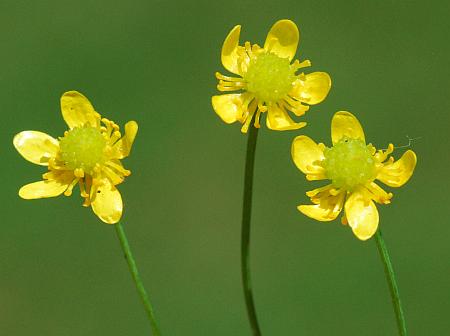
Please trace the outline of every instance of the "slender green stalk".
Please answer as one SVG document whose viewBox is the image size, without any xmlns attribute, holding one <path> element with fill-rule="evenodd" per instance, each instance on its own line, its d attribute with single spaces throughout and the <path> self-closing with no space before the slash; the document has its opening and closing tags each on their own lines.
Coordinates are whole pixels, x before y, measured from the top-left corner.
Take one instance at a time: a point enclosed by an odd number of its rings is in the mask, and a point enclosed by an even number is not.
<svg viewBox="0 0 450 336">
<path fill-rule="evenodd" d="M 154 336 L 160 336 L 160 332 L 154 315 L 152 306 L 149 299 L 145 288 L 140 277 L 136 263 L 131 251 L 126 235 L 121 223 L 115 224 L 116 232 L 120 242 L 124 255 L 129 267 L 129 269 L 138 292 L 144 305 L 151 327 Z"/>
<path fill-rule="evenodd" d="M 248 317 L 252 330 L 253 336 L 260 336 L 261 332 L 258 324 L 253 296 L 251 281 L 249 260 L 250 256 L 250 227 L 251 217 L 252 201 L 253 175 L 255 155 L 257 137 L 258 133 L 258 129 L 251 125 L 249 129 L 247 148 L 245 170 L 244 186 L 243 207 L 241 239 L 241 270 L 244 294 Z"/>
<path fill-rule="evenodd" d="M 394 308 L 398 327 L 399 335 L 403 336 L 407 335 L 405 319 L 401 303 L 400 298 L 399 292 L 393 268 L 386 245 L 382 236 L 380 228 L 375 235 L 377 247 L 382 260 L 384 265 L 384 268 L 387 279 Z"/>
</svg>

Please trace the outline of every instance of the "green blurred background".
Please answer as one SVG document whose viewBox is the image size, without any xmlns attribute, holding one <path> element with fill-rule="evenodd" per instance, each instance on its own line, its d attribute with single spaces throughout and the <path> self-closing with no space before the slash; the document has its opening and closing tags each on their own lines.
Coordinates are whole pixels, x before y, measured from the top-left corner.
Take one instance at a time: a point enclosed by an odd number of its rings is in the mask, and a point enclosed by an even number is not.
<svg viewBox="0 0 450 336">
<path fill-rule="evenodd" d="M 298 24 L 302 37 L 297 57 L 311 59 L 314 66 L 305 71 L 328 71 L 334 84 L 327 100 L 314 108 L 303 118 L 310 124 L 300 131 L 276 132 L 261 129 L 257 150 L 252 247 L 253 283 L 263 335 L 396 335 L 396 326 L 384 274 L 374 241 L 360 242 L 338 221 L 327 224 L 312 221 L 296 211 L 296 205 L 307 202 L 304 192 L 322 184 L 308 182 L 290 159 L 290 143 L 301 132 L 329 144 L 331 114 L 343 108 L 356 114 L 365 128 L 366 138 L 380 148 L 408 143 L 406 136 L 421 138 L 411 143 L 419 161 L 414 176 L 406 186 L 395 191 L 392 205 L 379 207 L 381 224 L 397 273 L 410 335 L 447 335 L 450 329 L 449 204 L 449 83 L 448 2 L 398 1 L 192 1 L 42 1 L 0 0 L 0 92 L 2 175 L 2 232 L 0 236 L 0 335 L 145 335 L 151 333 L 112 227 L 101 223 L 89 209 L 82 208 L 79 195 L 27 202 L 16 195 L 20 186 L 39 179 L 44 170 L 23 160 L 12 146 L 13 135 L 23 130 L 40 130 L 59 137 L 66 128 L 59 111 L 59 97 L 66 90 L 78 90 L 88 96 L 98 111 L 122 125 L 133 118 L 141 125 L 132 156 L 124 162 L 133 173 L 120 188 L 125 201 L 123 222 L 151 297 L 164 335 L 250 335 L 242 295 L 239 260 L 240 219 L 246 137 L 239 132 L 240 125 L 225 125 L 212 110 L 209 97 L 217 92 L 214 71 L 225 71 L 220 64 L 220 48 L 227 33 L 236 23 L 243 26 L 241 40 L 263 43 L 267 31 L 276 20 L 288 17 Z"/>
</svg>

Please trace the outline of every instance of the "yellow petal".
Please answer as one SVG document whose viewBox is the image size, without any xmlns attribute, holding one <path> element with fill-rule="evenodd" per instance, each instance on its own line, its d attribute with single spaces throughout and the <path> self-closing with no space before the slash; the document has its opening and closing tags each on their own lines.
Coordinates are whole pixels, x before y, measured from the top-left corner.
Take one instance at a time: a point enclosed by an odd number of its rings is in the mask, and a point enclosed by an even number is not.
<svg viewBox="0 0 450 336">
<path fill-rule="evenodd" d="M 25 199 L 35 199 L 53 197 L 61 195 L 67 188 L 71 181 L 59 180 L 47 180 L 45 181 L 41 181 L 28 184 L 22 187 L 19 191 L 19 196 Z"/>
<path fill-rule="evenodd" d="M 138 130 L 138 126 L 137 122 L 133 121 L 129 121 L 129 122 L 125 124 L 125 133 L 123 137 L 118 141 L 114 144 L 113 148 L 114 154 L 114 158 L 121 159 L 127 157 L 130 153 L 132 146 Z"/>
<path fill-rule="evenodd" d="M 300 135 L 295 138 L 292 144 L 291 148 L 291 152 L 292 158 L 296 166 L 300 170 L 305 174 L 314 174 L 323 171 L 323 167 L 319 164 L 325 158 L 323 153 L 323 149 L 310 138 L 304 135 Z"/>
<path fill-rule="evenodd" d="M 345 192 L 341 192 L 336 195 L 332 195 L 328 192 L 324 192 L 320 198 L 318 204 L 310 205 L 301 205 L 297 207 L 300 212 L 311 218 L 315 219 L 319 221 L 332 221 L 338 216 L 342 209 L 343 203 L 345 196 Z M 332 187 L 330 184 L 330 188 Z"/>
<path fill-rule="evenodd" d="M 353 139 L 360 139 L 365 142 L 364 132 L 361 125 L 358 120 L 354 115 L 349 112 L 343 111 L 339 111 L 334 114 L 331 125 L 331 135 L 333 144 L 336 144 L 341 138 L 346 137 Z"/>
<path fill-rule="evenodd" d="M 292 130 L 301 128 L 307 125 L 303 122 L 297 123 L 292 120 L 284 109 L 279 107 L 276 105 L 269 105 L 266 120 L 266 124 L 269 129 L 281 131 L 284 130 Z"/>
<path fill-rule="evenodd" d="M 76 91 L 68 91 L 63 94 L 61 98 L 61 109 L 63 117 L 67 124 L 71 129 L 75 127 L 81 127 L 84 125 L 89 125 L 93 127 L 96 127 L 99 119 L 99 115 L 94 109 L 92 105 L 86 97 L 80 93 Z"/>
<path fill-rule="evenodd" d="M 223 95 L 212 96 L 212 105 L 215 111 L 223 121 L 229 124 L 233 123 L 241 119 L 247 107 L 244 103 L 244 94 L 225 94 Z"/>
<path fill-rule="evenodd" d="M 296 80 L 293 90 L 291 91 L 291 95 L 295 98 L 303 102 L 307 103 L 311 105 L 317 104 L 321 102 L 325 99 L 328 94 L 331 87 L 331 78 L 327 73 L 323 72 L 313 72 L 315 73 L 308 74 L 303 78 Z"/>
<path fill-rule="evenodd" d="M 49 158 L 55 157 L 59 149 L 59 142 L 52 137 L 44 133 L 36 131 L 23 131 L 16 135 L 13 140 L 13 143 L 17 151 L 27 160 L 33 163 L 40 165 L 47 166 Z"/>
<path fill-rule="evenodd" d="M 416 154 L 411 150 L 407 150 L 400 159 L 392 163 L 388 163 L 383 166 L 380 170 L 376 178 L 385 184 L 392 187 L 400 187 L 408 181 L 412 175 L 416 165 L 417 161 Z"/>
<path fill-rule="evenodd" d="M 299 31 L 295 23 L 289 20 L 284 19 L 278 21 L 273 25 L 268 34 L 264 45 L 264 49 L 270 51 L 274 53 L 278 56 L 282 58 L 287 58 L 291 61 L 295 55 L 297 48 L 299 40 Z"/>
<path fill-rule="evenodd" d="M 377 209 L 373 201 L 366 197 L 360 192 L 353 192 L 345 203 L 345 211 L 347 220 L 349 225 L 352 229 L 354 234 L 361 240 L 366 240 L 372 237 L 376 231 L 378 226 L 379 218 Z"/>
<path fill-rule="evenodd" d="M 221 61 L 224 67 L 229 71 L 236 74 L 239 74 L 238 57 L 237 51 L 239 47 L 239 41 L 241 26 L 237 24 L 230 32 L 227 36 L 223 44 L 221 54 Z"/>
<path fill-rule="evenodd" d="M 120 219 L 122 214 L 123 209 L 123 205 L 122 200 L 120 193 L 115 186 L 110 183 L 107 179 L 103 179 L 100 186 L 96 190 L 96 194 L 91 196 L 92 201 L 91 205 L 94 212 L 102 221 L 108 224 L 113 224 L 117 223 Z"/>
</svg>

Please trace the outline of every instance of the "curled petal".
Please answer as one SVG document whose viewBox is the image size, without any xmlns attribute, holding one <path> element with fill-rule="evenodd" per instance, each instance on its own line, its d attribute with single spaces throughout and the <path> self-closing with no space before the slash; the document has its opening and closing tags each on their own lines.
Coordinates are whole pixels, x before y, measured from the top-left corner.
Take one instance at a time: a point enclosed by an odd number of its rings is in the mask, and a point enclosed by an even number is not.
<svg viewBox="0 0 450 336">
<path fill-rule="evenodd" d="M 342 209 L 344 201 L 345 196 L 345 192 L 341 192 L 336 195 L 334 195 L 326 191 L 320 193 L 321 194 L 320 198 L 316 200 L 316 204 L 312 205 L 301 205 L 297 207 L 300 212 L 311 218 L 315 219 L 319 221 L 332 221 L 338 216 Z M 332 187 L 330 184 L 330 190 Z"/>
<path fill-rule="evenodd" d="M 400 159 L 392 163 L 390 162 L 383 165 L 378 174 L 376 178 L 385 184 L 392 187 L 400 187 L 408 181 L 412 175 L 416 165 L 417 161 L 416 154 L 411 150 L 407 150 Z"/>
<path fill-rule="evenodd" d="M 36 131 L 23 131 L 16 135 L 13 140 L 13 143 L 17 151 L 27 160 L 35 164 L 47 166 L 49 158 L 55 157 L 59 149 L 59 141 L 44 133 Z"/>
<path fill-rule="evenodd" d="M 367 197 L 361 192 L 353 192 L 345 203 L 345 213 L 349 225 L 352 229 L 354 234 L 361 240 L 366 240 L 372 237 L 376 231 L 378 226 L 379 218 L 378 212 L 374 202 Z"/>
<path fill-rule="evenodd" d="M 96 186 L 97 187 L 92 189 L 94 193 L 91 197 L 91 205 L 94 212 L 102 221 L 108 224 L 113 224 L 117 223 L 120 219 L 122 214 L 123 209 L 123 205 L 121 195 L 115 186 L 108 181 L 108 179 L 104 179 L 100 182 L 95 182 L 100 184 Z"/>
<path fill-rule="evenodd" d="M 236 74 L 239 74 L 238 57 L 239 40 L 241 27 L 240 25 L 236 25 L 230 32 L 227 36 L 223 44 L 221 54 L 221 60 L 224 67 L 229 71 Z"/>
<path fill-rule="evenodd" d="M 63 117 L 67 124 L 71 129 L 75 127 L 81 127 L 84 125 L 89 125 L 93 127 L 97 126 L 100 115 L 95 111 L 92 105 L 86 97 L 82 94 L 76 91 L 68 91 L 63 94 L 61 98 L 61 109 Z"/>
<path fill-rule="evenodd" d="M 241 119 L 247 107 L 244 101 L 244 94 L 225 94 L 221 95 L 217 95 L 212 97 L 212 106 L 215 111 L 223 121 L 229 124 L 233 123 Z"/>
<path fill-rule="evenodd" d="M 323 149 L 309 137 L 302 135 L 295 137 L 291 147 L 291 152 L 292 158 L 296 166 L 300 170 L 305 174 L 314 174 L 318 173 L 323 172 L 323 167 L 319 164 L 325 158 L 323 153 Z"/>
<path fill-rule="evenodd" d="M 115 154 L 114 157 L 120 159 L 127 157 L 130 153 L 132 146 L 138 130 L 138 126 L 137 122 L 133 121 L 129 121 L 129 122 L 125 124 L 125 133 L 123 137 L 113 145 L 113 150 Z"/>
<path fill-rule="evenodd" d="M 273 25 L 268 34 L 264 45 L 264 49 L 274 53 L 278 56 L 282 58 L 287 58 L 291 61 L 295 55 L 297 48 L 299 40 L 299 31 L 295 23 L 289 20 L 285 19 L 278 21 Z"/>
<path fill-rule="evenodd" d="M 343 137 L 347 137 L 353 139 L 360 139 L 365 142 L 364 132 L 361 125 L 358 120 L 354 115 L 349 112 L 343 111 L 339 111 L 334 114 L 331 125 L 331 134 L 333 145 L 340 141 Z"/>
<path fill-rule="evenodd" d="M 307 125 L 305 122 L 296 123 L 291 119 L 285 109 L 280 107 L 276 105 L 269 105 L 268 109 L 266 121 L 267 126 L 269 129 L 281 131 L 284 130 L 292 130 L 301 128 Z"/>
<path fill-rule="evenodd" d="M 68 187 L 74 179 L 74 175 L 71 171 L 59 172 L 54 172 L 50 171 L 44 175 L 47 179 L 47 180 L 31 183 L 24 186 L 19 190 L 19 196 L 24 199 L 34 199 L 54 197 L 61 195 Z"/>
<path fill-rule="evenodd" d="M 331 78 L 327 73 L 323 72 L 314 72 L 306 75 L 302 78 L 297 79 L 292 90 L 290 94 L 295 98 L 310 105 L 318 104 L 324 100 L 328 94 L 331 87 Z"/>
</svg>

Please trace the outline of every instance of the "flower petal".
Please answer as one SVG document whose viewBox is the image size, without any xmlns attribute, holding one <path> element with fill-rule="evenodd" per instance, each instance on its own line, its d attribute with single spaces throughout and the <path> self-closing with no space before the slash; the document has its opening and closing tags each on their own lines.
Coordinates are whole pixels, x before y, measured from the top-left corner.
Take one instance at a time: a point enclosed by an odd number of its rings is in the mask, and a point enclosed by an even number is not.
<svg viewBox="0 0 450 336">
<path fill-rule="evenodd" d="M 229 71 L 235 74 L 239 74 L 238 60 L 238 56 L 237 51 L 239 47 L 239 41 L 241 26 L 237 24 L 230 32 L 227 36 L 223 44 L 221 54 L 221 61 L 224 67 Z"/>
<path fill-rule="evenodd" d="M 354 234 L 361 240 L 366 240 L 372 237 L 377 229 L 379 221 L 379 217 L 377 209 L 373 201 L 368 198 L 361 192 L 356 191 L 352 193 L 345 203 L 345 213 L 349 225 L 352 229 Z"/>
<path fill-rule="evenodd" d="M 215 111 L 223 121 L 229 124 L 233 123 L 242 118 L 244 111 L 247 107 L 244 103 L 244 94 L 224 94 L 222 95 L 217 95 L 212 97 L 212 105 Z"/>
<path fill-rule="evenodd" d="M 135 138 L 138 130 L 138 126 L 137 122 L 133 121 L 129 121 L 129 122 L 125 124 L 125 133 L 123 137 L 118 141 L 114 144 L 113 148 L 114 154 L 114 158 L 119 159 L 125 158 L 129 155 Z"/>
<path fill-rule="evenodd" d="M 289 20 L 285 19 L 278 21 L 273 25 L 268 34 L 264 45 L 264 49 L 274 53 L 278 56 L 282 58 L 287 58 L 291 61 L 295 55 L 297 48 L 299 40 L 299 31 L 295 23 Z"/>
<path fill-rule="evenodd" d="M 345 192 L 341 192 L 336 195 L 333 195 L 325 191 L 319 199 L 319 203 L 312 205 L 301 205 L 297 207 L 300 212 L 311 218 L 315 219 L 319 221 L 332 221 L 338 216 L 342 209 L 344 201 L 345 196 Z M 330 189 L 332 188 L 332 185 L 329 185 Z"/>
<path fill-rule="evenodd" d="M 328 94 L 331 87 L 331 78 L 327 73 L 323 72 L 313 72 L 313 73 L 305 75 L 304 78 L 297 79 L 292 90 L 290 94 L 295 98 L 310 105 L 318 104 L 324 100 Z"/>
<path fill-rule="evenodd" d="M 300 170 L 305 174 L 315 174 L 319 172 L 323 172 L 323 167 L 319 164 L 325 158 L 323 153 L 323 149 L 309 137 L 302 135 L 295 137 L 291 147 L 291 152 L 292 158 L 296 166 Z"/>
<path fill-rule="evenodd" d="M 63 174 L 57 179 L 53 179 L 31 183 L 24 186 L 19 190 L 19 196 L 24 199 L 35 199 L 44 198 L 55 197 L 60 195 L 66 190 L 73 179 L 73 174 Z"/>
<path fill-rule="evenodd" d="M 385 184 L 392 187 L 400 187 L 408 181 L 412 175 L 416 165 L 417 161 L 416 154 L 411 150 L 407 150 L 400 159 L 392 163 L 388 163 L 383 165 L 378 174 L 376 178 Z"/>
<path fill-rule="evenodd" d="M 268 108 L 266 120 L 266 124 L 269 129 L 281 131 L 284 130 L 292 130 L 301 128 L 307 125 L 305 122 L 296 123 L 291 119 L 285 109 L 280 107 L 276 105 L 269 105 Z"/>
<path fill-rule="evenodd" d="M 59 149 L 59 141 L 44 133 L 36 131 L 24 131 L 19 133 L 14 137 L 13 142 L 14 146 L 19 153 L 27 160 L 33 163 L 38 165 L 47 166 L 49 158 L 55 157 Z"/>
<path fill-rule="evenodd" d="M 102 221 L 108 224 L 113 224 L 117 223 L 120 219 L 122 214 L 123 209 L 123 205 L 121 195 L 115 186 L 110 183 L 107 179 L 103 179 L 100 184 L 95 190 L 95 195 L 91 195 L 91 199 L 92 201 L 91 205 L 94 212 Z"/>
<path fill-rule="evenodd" d="M 68 91 L 63 94 L 61 98 L 61 109 L 63 117 L 67 124 L 71 129 L 75 127 L 81 127 L 84 125 L 89 125 L 93 127 L 97 127 L 100 116 L 94 109 L 92 105 L 86 97 L 82 94 L 76 91 Z"/>
<path fill-rule="evenodd" d="M 333 145 L 340 141 L 343 137 L 347 137 L 353 139 L 360 139 L 365 142 L 364 132 L 361 125 L 358 120 L 354 115 L 349 112 L 343 111 L 339 111 L 334 114 L 331 125 L 331 134 Z"/>
</svg>

